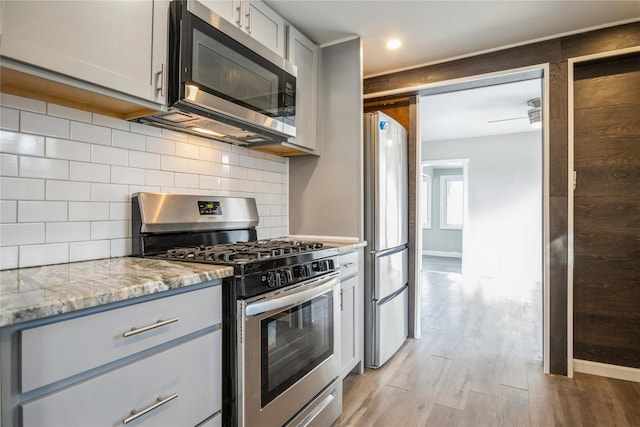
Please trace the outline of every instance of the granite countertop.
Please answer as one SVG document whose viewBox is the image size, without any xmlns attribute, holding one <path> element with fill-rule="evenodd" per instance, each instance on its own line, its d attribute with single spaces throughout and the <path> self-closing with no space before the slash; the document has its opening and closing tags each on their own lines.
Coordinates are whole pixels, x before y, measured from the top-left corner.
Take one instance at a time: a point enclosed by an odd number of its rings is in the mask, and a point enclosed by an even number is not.
<svg viewBox="0 0 640 427">
<path fill-rule="evenodd" d="M 185 262 L 177 262 L 129 257 L 124 257 L 55 265 L 0 271 L 0 327 L 75 311 L 193 285 L 212 280 L 232 276 L 233 267 Z"/>
</svg>

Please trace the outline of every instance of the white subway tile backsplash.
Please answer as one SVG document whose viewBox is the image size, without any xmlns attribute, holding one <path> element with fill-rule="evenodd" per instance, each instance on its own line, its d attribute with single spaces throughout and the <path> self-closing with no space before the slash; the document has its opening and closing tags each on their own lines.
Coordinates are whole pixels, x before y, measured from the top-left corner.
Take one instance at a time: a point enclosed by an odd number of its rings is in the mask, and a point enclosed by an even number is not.
<svg viewBox="0 0 640 427">
<path fill-rule="evenodd" d="M 128 150 L 114 147 L 97 145 L 92 145 L 91 159 L 93 163 L 109 164 L 113 165 L 124 166 L 128 166 Z"/>
<path fill-rule="evenodd" d="M 130 236 L 130 225 L 129 221 L 97 221 L 91 223 L 91 240 L 99 240 L 115 238 L 125 238 Z"/>
<path fill-rule="evenodd" d="M 182 132 L 175 131 L 167 129 L 161 129 L 162 138 L 175 141 L 186 142 L 184 143 L 189 142 L 189 134 Z"/>
<path fill-rule="evenodd" d="M 202 189 L 215 190 L 219 190 L 220 188 L 220 179 L 222 178 L 218 177 L 201 175 L 199 177 L 199 188 Z"/>
<path fill-rule="evenodd" d="M 180 157 L 184 157 L 194 159 L 198 159 L 200 155 L 199 152 L 199 147 L 196 145 L 185 143 L 180 142 L 176 142 L 175 149 L 176 147 L 176 156 Z"/>
<path fill-rule="evenodd" d="M 92 120 L 93 124 L 119 130 L 128 132 L 130 129 L 130 122 L 112 117 L 101 115 L 93 112 Z"/>
<path fill-rule="evenodd" d="M 231 174 L 231 165 L 222 164 L 218 163 L 212 163 L 211 166 L 212 175 L 216 176 L 225 177 L 229 177 Z"/>
<path fill-rule="evenodd" d="M 176 173 L 175 176 L 175 186 L 183 188 L 199 188 L 199 175 L 190 174 Z"/>
<path fill-rule="evenodd" d="M 86 143 L 78 142 L 55 138 L 47 137 L 46 140 L 45 147 L 46 157 L 53 158 L 89 162 L 91 159 L 91 145 Z"/>
<path fill-rule="evenodd" d="M 129 151 L 129 166 L 134 167 L 146 169 L 154 169 L 159 170 L 161 165 L 160 156 L 159 154 L 142 152 L 136 151 Z"/>
<path fill-rule="evenodd" d="M 145 151 L 146 147 L 146 137 L 143 135 L 128 132 L 120 130 L 114 129 L 112 132 L 112 146 L 117 147 L 128 149 L 130 150 Z"/>
<path fill-rule="evenodd" d="M 69 120 L 49 116 L 23 111 L 20 114 L 20 131 L 45 136 L 59 137 L 68 139 L 70 134 L 70 129 Z"/>
<path fill-rule="evenodd" d="M 69 243 L 69 261 L 73 262 L 97 259 L 108 258 L 110 257 L 110 240 L 101 240 L 99 241 L 73 242 Z"/>
<path fill-rule="evenodd" d="M 54 104 L 47 104 L 47 115 L 52 116 L 78 121 L 91 123 L 92 119 L 92 116 L 90 112 L 88 112 Z"/>
<path fill-rule="evenodd" d="M 113 239 L 109 242 L 111 242 L 111 252 L 110 257 L 119 257 L 128 256 L 132 254 L 131 239 L 127 238 L 128 239 Z"/>
<path fill-rule="evenodd" d="M 44 158 L 20 156 L 19 161 L 19 173 L 20 177 L 38 178 L 65 179 L 69 179 L 69 162 L 65 160 L 50 159 Z"/>
<path fill-rule="evenodd" d="M 59 223 L 47 223 L 46 226 L 45 238 L 47 243 L 67 242 L 78 241 L 87 241 L 91 239 L 91 222 L 61 222 Z"/>
<path fill-rule="evenodd" d="M 69 221 L 90 221 L 109 220 L 110 208 L 109 203 L 99 202 L 69 202 L 68 211 Z"/>
<path fill-rule="evenodd" d="M 111 184 L 91 183 L 91 200 L 94 201 L 123 202 L 127 202 L 130 198 L 128 185 L 118 184 Z"/>
<path fill-rule="evenodd" d="M 17 201 L 0 201 L 0 223 L 13 223 L 17 222 Z"/>
<path fill-rule="evenodd" d="M 162 135 L 161 129 L 156 127 L 144 125 L 136 122 L 130 122 L 130 132 L 137 133 L 153 137 L 158 137 L 159 139 Z"/>
<path fill-rule="evenodd" d="M 219 150 L 209 147 L 202 147 L 201 145 L 200 150 L 200 160 L 206 161 L 213 162 L 221 163 L 221 153 Z"/>
<path fill-rule="evenodd" d="M 111 166 L 111 183 L 124 184 L 130 184 L 145 185 L 145 171 L 144 169 L 125 167 L 115 166 Z"/>
<path fill-rule="evenodd" d="M 44 223 L 15 223 L 11 224 L 0 224 L 0 246 L 11 246 L 29 244 L 38 244 L 44 242 Z"/>
<path fill-rule="evenodd" d="M 167 155 L 174 156 L 176 151 L 175 146 L 176 143 L 174 141 L 153 137 L 146 137 L 146 151 L 149 152 Z"/>
<path fill-rule="evenodd" d="M 105 183 L 110 181 L 110 167 L 106 165 L 101 165 L 90 163 L 70 162 L 69 169 L 69 178 L 76 181 L 95 182 L 103 182 Z"/>
<path fill-rule="evenodd" d="M 0 184 L 0 198 L 7 200 L 44 200 L 45 194 L 45 181 L 41 179 L 13 178 L 11 177 L 2 177 Z"/>
<path fill-rule="evenodd" d="M 188 163 L 187 159 L 178 157 L 163 155 L 161 158 L 161 169 L 167 171 L 182 172 L 186 173 L 189 172 Z"/>
<path fill-rule="evenodd" d="M 18 201 L 18 222 L 23 223 L 50 222 L 54 222 L 67 221 L 67 202 L 57 201 Z"/>
<path fill-rule="evenodd" d="M 0 247 L 0 269 L 4 270 L 7 269 L 13 269 L 18 267 L 18 260 L 19 246 L 13 246 L 11 247 Z"/>
<path fill-rule="evenodd" d="M 287 227 L 288 159 L 196 136 L 170 131 L 50 104 L 2 94 L 0 99 L 3 127 L 0 150 L 0 210 L 2 257 L 2 269 L 36 265 L 131 255 L 131 194 L 142 191 L 249 197 L 256 197 L 260 214 L 265 218 L 258 229 L 259 237 L 279 237 L 285 234 Z"/>
<path fill-rule="evenodd" d="M 146 170 L 146 184 L 152 184 L 160 186 L 167 186 L 171 187 L 175 186 L 175 173 L 171 172 L 151 170 Z"/>
<path fill-rule="evenodd" d="M 4 176 L 18 176 L 18 161 L 19 157 L 16 155 L 0 153 L 0 173 Z"/>
<path fill-rule="evenodd" d="M 17 131 L 19 130 L 19 111 L 14 109 L 4 107 L 0 107 L 0 128 L 8 130 Z"/>
<path fill-rule="evenodd" d="M 67 181 L 47 180 L 45 188 L 46 193 L 45 200 L 76 201 L 89 201 L 91 196 L 90 187 L 90 183 L 84 182 Z"/>
<path fill-rule="evenodd" d="M 69 243 L 56 243 L 52 244 L 32 245 L 20 246 L 19 253 L 19 268 L 29 267 L 43 265 L 64 263 L 69 261 Z"/>
<path fill-rule="evenodd" d="M 190 173 L 205 175 L 211 175 L 211 163 L 207 161 L 196 160 L 188 159 L 187 162 L 187 166 Z"/>
<path fill-rule="evenodd" d="M 111 145 L 111 129 L 106 127 L 94 125 L 93 124 L 70 121 L 70 136 L 73 140 L 109 146 Z"/>
<path fill-rule="evenodd" d="M 109 219 L 113 221 L 114 220 L 118 221 L 125 220 L 131 220 L 131 203 L 110 203 L 110 212 Z"/>
<path fill-rule="evenodd" d="M 4 130 L 0 132 L 0 152 L 15 154 L 35 156 L 45 156 L 45 138 L 41 136 L 25 134 Z"/>
<path fill-rule="evenodd" d="M 45 114 L 46 112 L 46 103 L 42 101 L 37 100 L 18 96 L 6 93 L 0 93 L 0 104 L 3 106 L 12 108 L 20 110 L 28 111 Z"/>
<path fill-rule="evenodd" d="M 239 163 L 239 155 L 234 153 L 224 152 L 222 152 L 221 157 L 221 163 L 223 164 L 234 165 L 238 165 Z"/>
</svg>

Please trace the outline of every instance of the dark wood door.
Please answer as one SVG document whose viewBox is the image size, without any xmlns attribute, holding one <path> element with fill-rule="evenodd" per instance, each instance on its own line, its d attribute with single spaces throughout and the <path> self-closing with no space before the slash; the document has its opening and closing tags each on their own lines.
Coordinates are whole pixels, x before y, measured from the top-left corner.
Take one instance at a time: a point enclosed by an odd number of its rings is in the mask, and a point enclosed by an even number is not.
<svg viewBox="0 0 640 427">
<path fill-rule="evenodd" d="M 574 358 L 630 367 L 640 368 L 640 53 L 576 66 L 574 83 L 575 167 L 577 174 L 574 210 Z"/>
</svg>

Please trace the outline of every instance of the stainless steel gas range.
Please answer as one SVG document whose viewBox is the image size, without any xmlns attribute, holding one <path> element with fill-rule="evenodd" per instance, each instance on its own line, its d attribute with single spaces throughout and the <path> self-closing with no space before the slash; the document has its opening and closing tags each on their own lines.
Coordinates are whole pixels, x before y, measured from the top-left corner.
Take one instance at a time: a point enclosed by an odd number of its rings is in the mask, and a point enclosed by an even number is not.
<svg viewBox="0 0 640 427">
<path fill-rule="evenodd" d="M 257 240 L 256 226 L 259 220 L 254 199 L 153 193 L 135 193 L 132 200 L 133 255 L 180 261 L 227 265 L 234 267 L 234 276 L 223 281 L 223 426 L 282 426 L 329 425 L 340 415 L 342 392 L 339 378 L 339 304 L 340 294 L 338 251 L 319 242 L 299 241 L 288 239 Z"/>
</svg>

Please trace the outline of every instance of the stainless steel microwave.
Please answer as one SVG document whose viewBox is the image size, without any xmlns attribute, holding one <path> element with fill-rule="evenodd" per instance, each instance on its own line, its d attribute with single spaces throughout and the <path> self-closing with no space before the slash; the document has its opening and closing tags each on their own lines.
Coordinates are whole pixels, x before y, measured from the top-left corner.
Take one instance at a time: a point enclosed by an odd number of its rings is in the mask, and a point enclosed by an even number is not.
<svg viewBox="0 0 640 427">
<path fill-rule="evenodd" d="M 191 0 L 173 0 L 170 5 L 169 40 L 169 53 L 167 75 L 167 111 L 140 118 L 139 122 L 177 130 L 241 145 L 263 145 L 284 142 L 295 137 L 296 107 L 296 67 L 249 36 L 198 2 Z"/>
</svg>

